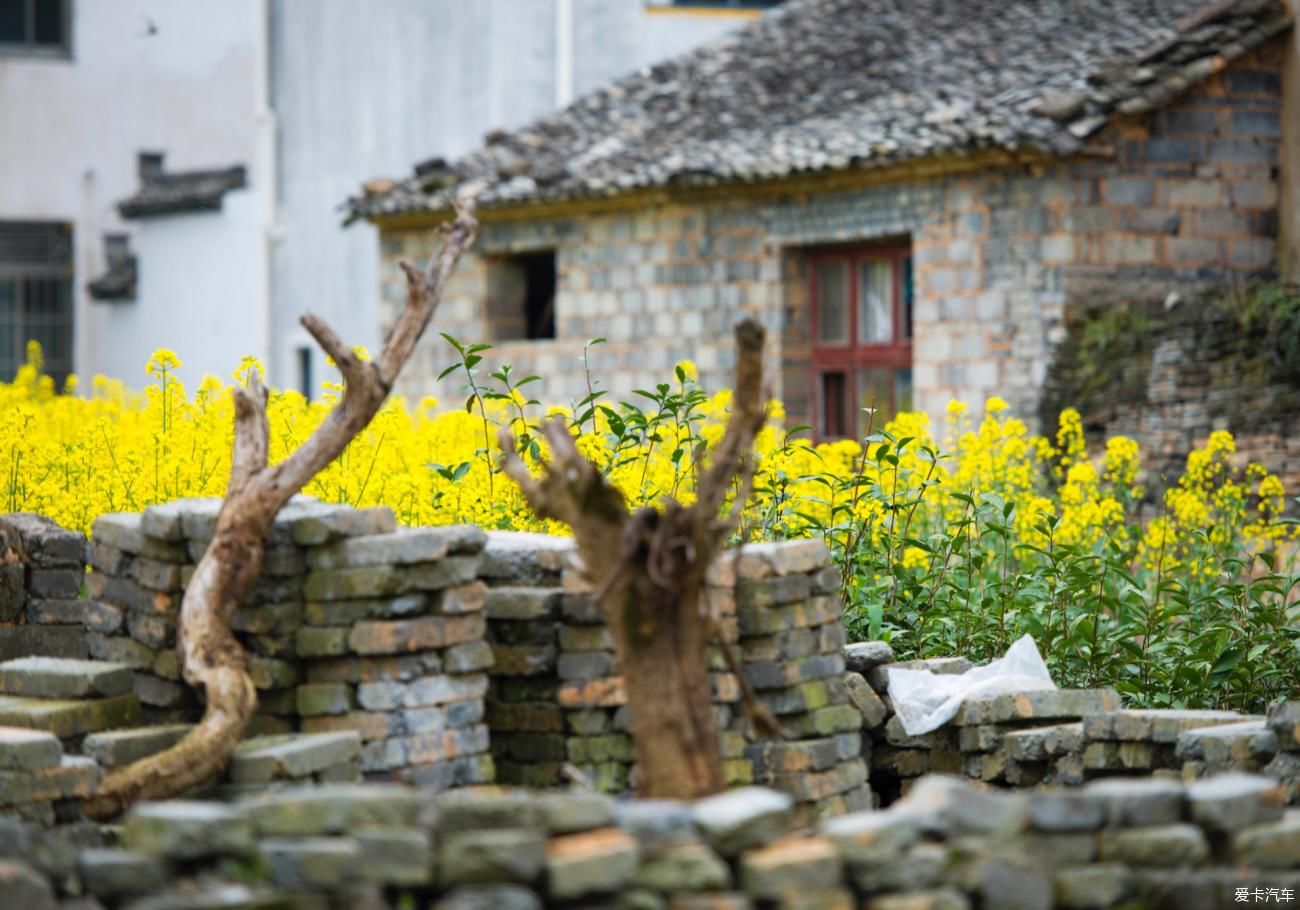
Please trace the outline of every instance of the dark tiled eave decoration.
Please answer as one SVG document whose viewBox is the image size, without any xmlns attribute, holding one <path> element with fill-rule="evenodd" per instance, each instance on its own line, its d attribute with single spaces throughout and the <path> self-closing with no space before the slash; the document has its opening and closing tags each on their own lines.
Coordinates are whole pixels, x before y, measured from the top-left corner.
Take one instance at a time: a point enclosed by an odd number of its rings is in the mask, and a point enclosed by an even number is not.
<svg viewBox="0 0 1300 910">
<path fill-rule="evenodd" d="M 1087 152 L 1090 138 L 1113 116 L 1140 113 L 1159 107 L 1291 26 L 1282 0 L 906 0 L 791 0 L 786 6 L 714 44 L 641 71 L 517 132 L 493 134 L 482 148 L 452 163 L 432 159 L 403 181 L 374 181 L 346 204 L 349 220 L 385 218 L 444 211 L 461 183 L 483 181 L 482 208 L 616 196 L 640 190 L 773 181 L 814 173 L 872 168 L 997 151 L 1063 156 Z"/>
<path fill-rule="evenodd" d="M 170 173 L 162 172 L 162 154 L 145 153 L 140 156 L 141 190 L 117 204 L 123 218 L 131 219 L 161 215 L 220 210 L 226 192 L 246 188 L 246 168 L 241 165 L 220 169 Z"/>
</svg>

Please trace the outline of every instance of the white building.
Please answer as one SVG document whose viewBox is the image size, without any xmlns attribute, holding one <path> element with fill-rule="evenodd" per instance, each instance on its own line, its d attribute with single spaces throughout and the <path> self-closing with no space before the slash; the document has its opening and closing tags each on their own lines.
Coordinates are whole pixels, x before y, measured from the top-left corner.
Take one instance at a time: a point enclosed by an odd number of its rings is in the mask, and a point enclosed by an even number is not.
<svg viewBox="0 0 1300 910">
<path fill-rule="evenodd" d="M 325 317 L 346 339 L 377 346 L 378 237 L 369 225 L 342 228 L 338 204 L 367 178 L 402 175 L 412 160 L 464 154 L 494 128 L 514 129 L 604 82 L 723 34 L 775 2 L 643 0 L 313 0 L 165 0 L 0 0 L 0 379 L 12 376 L 29 337 L 42 341 L 51 373 L 111 374 L 139 386 L 150 351 L 163 346 L 176 350 L 184 362 L 180 377 L 193 386 L 205 372 L 228 376 L 244 353 L 267 360 L 276 385 L 317 387 L 324 360 L 296 323 L 308 308 Z"/>
</svg>

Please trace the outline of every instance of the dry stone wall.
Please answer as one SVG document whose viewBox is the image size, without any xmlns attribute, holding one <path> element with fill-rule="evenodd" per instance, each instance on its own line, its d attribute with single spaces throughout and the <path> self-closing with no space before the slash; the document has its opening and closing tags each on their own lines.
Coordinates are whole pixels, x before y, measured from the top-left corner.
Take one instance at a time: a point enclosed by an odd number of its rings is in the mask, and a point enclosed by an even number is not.
<svg viewBox="0 0 1300 910">
<path fill-rule="evenodd" d="M 467 788 L 439 794 L 395 784 L 327 785 L 249 797 L 233 803 L 179 801 L 142 804 L 126 815 L 119 834 L 83 825 L 46 833 L 0 818 L 0 891 L 8 905 L 31 910 L 86 906 L 125 910 L 298 907 L 540 910 L 545 907 L 747 910 L 932 910 L 1173 907 L 1196 910 L 1265 902 L 1300 892 L 1300 810 L 1284 809 L 1277 783 L 1258 775 L 1232 774 L 1185 785 L 1174 781 L 1120 779 L 1023 793 L 988 792 L 951 778 L 927 776 L 889 810 L 853 812 L 802 828 L 791 796 L 760 787 L 741 788 L 695 802 L 622 801 L 591 791 L 540 792 L 508 788 Z"/>
<path fill-rule="evenodd" d="M 703 607 L 711 612 L 746 681 L 782 724 L 788 739 L 781 743 L 751 742 L 740 705 L 741 687 L 718 648 L 709 657 L 724 771 L 731 784 L 764 783 L 793 795 L 804 812 L 815 815 L 866 807 L 872 802 L 861 747 L 861 716 L 850 706 L 844 680 L 843 633 L 838 598 L 839 577 L 820 541 L 751 545 L 721 557 L 707 576 Z M 492 532 L 485 550 L 481 573 L 489 585 L 486 610 L 494 663 L 487 709 L 499 782 L 551 787 L 574 779 L 611 793 L 635 788 L 635 760 L 622 681 L 610 634 L 593 600 L 570 541 L 540 535 Z"/>
</svg>

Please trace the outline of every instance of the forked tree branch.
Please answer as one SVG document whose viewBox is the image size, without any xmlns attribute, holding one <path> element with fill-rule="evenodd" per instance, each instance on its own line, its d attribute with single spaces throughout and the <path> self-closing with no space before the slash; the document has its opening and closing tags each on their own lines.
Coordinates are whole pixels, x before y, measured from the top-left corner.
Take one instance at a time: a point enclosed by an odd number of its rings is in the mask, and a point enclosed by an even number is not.
<svg viewBox="0 0 1300 910">
<path fill-rule="evenodd" d="M 424 273 L 402 262 L 408 283 L 407 303 L 377 363 L 363 362 L 322 319 L 306 314 L 301 323 L 338 365 L 346 380 L 343 398 L 306 442 L 281 463 L 268 468 L 267 390 L 255 374 L 234 391 L 236 428 L 230 483 L 210 543 L 187 586 L 182 603 L 178 643 L 184 680 L 205 691 L 205 714 L 199 725 L 170 749 L 108 773 L 95 795 L 83 804 L 84 811 L 93 818 L 111 817 L 140 799 L 167 798 L 209 781 L 223 769 L 257 708 L 257 692 L 247 670 L 247 655 L 229 627 L 233 612 L 252 587 L 263 565 L 266 538 L 278 510 L 320 471 L 335 459 L 378 412 L 436 309 L 451 272 L 476 235 L 472 195 L 458 203 L 455 222 L 445 230 L 443 246 Z"/>
</svg>

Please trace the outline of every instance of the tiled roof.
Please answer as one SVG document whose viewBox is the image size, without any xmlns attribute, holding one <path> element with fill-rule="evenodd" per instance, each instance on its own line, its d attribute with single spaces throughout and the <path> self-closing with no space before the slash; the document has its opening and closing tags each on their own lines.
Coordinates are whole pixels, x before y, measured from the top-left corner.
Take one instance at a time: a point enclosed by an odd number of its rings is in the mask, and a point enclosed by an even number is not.
<svg viewBox="0 0 1300 910">
<path fill-rule="evenodd" d="M 246 187 L 246 172 L 243 165 L 220 169 L 156 174 L 143 179 L 141 188 L 137 193 L 118 203 L 118 209 L 123 218 L 129 219 L 169 214 L 219 210 L 225 193 Z"/>
<path fill-rule="evenodd" d="M 786 6 L 711 45 L 637 73 L 519 131 L 491 136 L 483 148 L 450 165 L 440 159 L 422 163 L 409 180 L 373 182 L 348 203 L 349 219 L 444 210 L 459 182 L 486 180 L 480 206 L 611 196 L 637 189 L 769 180 L 811 172 L 882 166 L 903 161 L 996 149 L 1066 155 L 1078 150 L 1115 113 L 1138 113 L 1159 106 L 1290 25 L 1281 0 L 792 0 Z"/>
</svg>

